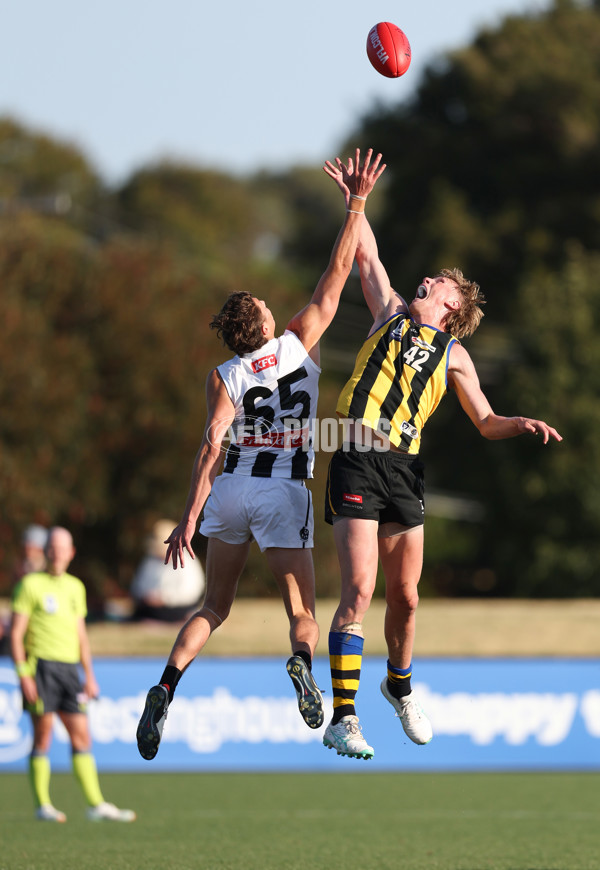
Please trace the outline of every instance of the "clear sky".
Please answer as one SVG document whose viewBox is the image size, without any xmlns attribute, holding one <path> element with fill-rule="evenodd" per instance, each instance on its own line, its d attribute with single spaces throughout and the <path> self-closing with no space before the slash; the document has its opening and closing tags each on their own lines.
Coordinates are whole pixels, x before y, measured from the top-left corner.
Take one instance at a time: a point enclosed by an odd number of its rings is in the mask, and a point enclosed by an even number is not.
<svg viewBox="0 0 600 870">
<path fill-rule="evenodd" d="M 359 119 L 375 102 L 392 103 L 411 97 L 426 66 L 443 53 L 467 44 L 482 26 L 494 26 L 503 16 L 547 9 L 550 0 L 415 0 L 411 3 L 361 0 L 285 2 L 234 0 L 221 3 L 209 0 L 104 0 L 101 4 L 76 0 L 15 0 L 1 4 L 3 43 L 0 58 L 0 113 L 78 145 L 108 184 L 119 184 L 134 170 L 166 157 L 242 175 L 260 168 L 281 169 L 296 163 L 319 165 L 332 156 Z M 379 21 L 392 21 L 406 32 L 414 54 L 410 70 L 401 79 L 389 80 L 377 74 L 368 61 L 365 48 L 368 29 Z"/>
</svg>

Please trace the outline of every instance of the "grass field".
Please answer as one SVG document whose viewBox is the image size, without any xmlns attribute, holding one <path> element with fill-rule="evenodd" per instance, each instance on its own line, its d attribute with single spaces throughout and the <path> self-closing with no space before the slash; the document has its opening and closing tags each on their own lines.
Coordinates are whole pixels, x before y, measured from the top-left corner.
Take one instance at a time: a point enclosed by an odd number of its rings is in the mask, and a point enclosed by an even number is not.
<svg viewBox="0 0 600 870">
<path fill-rule="evenodd" d="M 131 825 L 87 823 L 75 782 L 68 774 L 53 776 L 52 793 L 55 804 L 69 814 L 66 826 L 34 822 L 26 776 L 10 774 L 0 777 L 0 870 L 193 870 L 299 870 L 341 867 L 375 870 L 597 870 L 600 866 L 600 774 L 370 774 L 366 772 L 331 774 L 182 774 L 104 775 L 102 781 L 107 799 L 137 809 L 138 821 Z"/>
</svg>

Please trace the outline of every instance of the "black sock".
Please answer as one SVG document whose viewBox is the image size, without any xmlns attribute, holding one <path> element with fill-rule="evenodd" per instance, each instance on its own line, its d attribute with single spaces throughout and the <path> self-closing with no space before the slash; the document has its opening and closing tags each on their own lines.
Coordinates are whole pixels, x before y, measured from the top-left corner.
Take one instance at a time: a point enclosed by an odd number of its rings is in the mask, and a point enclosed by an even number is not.
<svg viewBox="0 0 600 870">
<path fill-rule="evenodd" d="M 397 668 L 392 666 L 388 658 L 387 667 L 388 689 L 391 695 L 397 699 L 405 697 L 411 693 L 412 662 L 407 669 L 403 669 Z"/>
<path fill-rule="evenodd" d="M 312 658 L 309 652 L 302 651 L 295 651 L 292 655 L 297 656 L 303 659 L 309 669 L 312 670 Z"/>
<path fill-rule="evenodd" d="M 173 700 L 173 696 L 178 683 L 182 675 L 181 671 L 175 667 L 167 665 L 161 678 L 159 684 L 164 686 L 167 688 L 169 696 L 169 703 Z"/>
</svg>

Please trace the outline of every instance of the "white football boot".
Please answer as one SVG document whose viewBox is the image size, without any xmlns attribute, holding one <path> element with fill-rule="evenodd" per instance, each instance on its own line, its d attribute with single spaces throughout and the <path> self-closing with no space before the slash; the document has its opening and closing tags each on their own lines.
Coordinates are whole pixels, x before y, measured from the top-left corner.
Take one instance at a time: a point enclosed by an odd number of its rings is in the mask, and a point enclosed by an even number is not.
<svg viewBox="0 0 600 870">
<path fill-rule="evenodd" d="M 372 747 L 368 745 L 363 736 L 359 723 L 358 717 L 354 715 L 346 715 L 336 725 L 330 723 L 327 727 L 323 739 L 323 743 L 326 747 L 336 749 L 338 755 L 341 755 L 369 760 L 375 755 Z"/>
<path fill-rule="evenodd" d="M 404 730 L 409 739 L 415 743 L 421 745 L 429 744 L 433 737 L 433 730 L 430 722 L 413 696 L 412 692 L 408 695 L 399 699 L 395 698 L 389 691 L 387 677 L 384 677 L 380 687 L 382 693 L 396 711 L 396 715 L 400 720 Z"/>
<path fill-rule="evenodd" d="M 88 808 L 87 813 L 87 818 L 91 821 L 105 821 L 128 822 L 133 822 L 136 818 L 136 813 L 128 809 L 119 809 L 113 803 L 103 802 L 96 806 Z"/>
<path fill-rule="evenodd" d="M 46 821 L 58 823 L 65 823 L 67 819 L 66 815 L 50 804 L 46 804 L 39 807 L 36 811 L 36 819 L 43 821 Z"/>
</svg>

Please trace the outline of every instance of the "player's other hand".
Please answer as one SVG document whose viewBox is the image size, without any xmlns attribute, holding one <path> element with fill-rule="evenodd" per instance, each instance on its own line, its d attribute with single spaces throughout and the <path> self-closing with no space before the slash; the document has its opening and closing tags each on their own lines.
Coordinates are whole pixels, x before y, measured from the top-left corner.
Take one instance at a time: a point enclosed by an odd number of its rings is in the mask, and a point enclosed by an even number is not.
<svg viewBox="0 0 600 870">
<path fill-rule="evenodd" d="M 552 427 L 543 421 L 529 418 L 520 418 L 519 425 L 520 430 L 524 433 L 539 434 L 543 436 L 543 443 L 547 444 L 551 438 L 560 442 L 563 440 L 561 435 Z"/>
<path fill-rule="evenodd" d="M 184 550 L 186 550 L 192 559 L 196 558 L 191 545 L 191 540 L 195 531 L 195 525 L 188 521 L 182 520 L 165 541 L 168 546 L 164 563 L 167 564 L 172 560 L 173 569 L 177 569 L 178 565 L 184 567 L 185 563 Z"/>
<path fill-rule="evenodd" d="M 87 697 L 92 700 L 97 699 L 100 695 L 100 688 L 94 675 L 89 675 L 86 679 L 84 683 L 84 692 Z"/>
<path fill-rule="evenodd" d="M 22 676 L 20 679 L 20 684 L 23 697 L 27 705 L 34 706 L 38 699 L 38 694 L 36 681 L 34 677 L 30 676 Z"/>
</svg>

